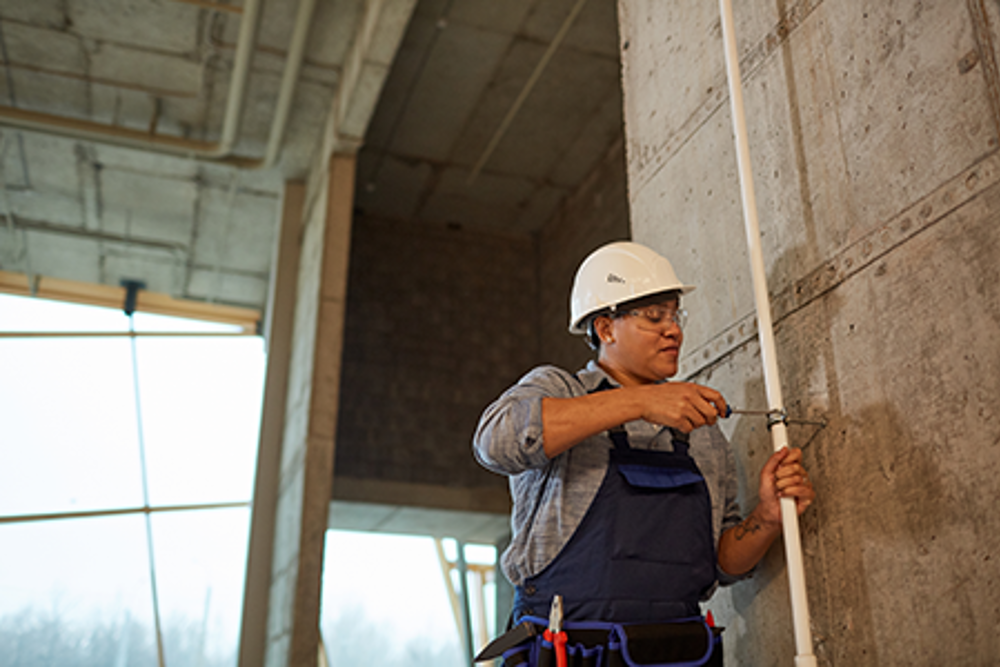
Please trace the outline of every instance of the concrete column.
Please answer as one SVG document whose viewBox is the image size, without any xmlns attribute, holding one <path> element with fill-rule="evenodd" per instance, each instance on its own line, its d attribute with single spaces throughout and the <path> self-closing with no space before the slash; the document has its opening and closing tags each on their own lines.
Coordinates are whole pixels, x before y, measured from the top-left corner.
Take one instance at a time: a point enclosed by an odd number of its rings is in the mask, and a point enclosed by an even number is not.
<svg viewBox="0 0 1000 667">
<path fill-rule="evenodd" d="M 993 664 L 1000 652 L 997 562 L 1000 539 L 995 490 L 1000 461 L 1000 423 L 994 401 L 1000 375 L 1000 150 L 1000 71 L 998 60 L 1000 5 L 980 0 L 962 2 L 783 0 L 734 4 L 749 138 L 785 403 L 792 418 L 827 420 L 826 429 L 793 422 L 788 435 L 802 449 L 820 498 L 801 520 L 815 653 L 820 665 Z M 765 407 L 717 4 L 619 0 L 630 208 L 634 237 L 669 256 L 682 279 L 699 287 L 685 302 L 692 315 L 685 337 L 680 377 L 716 387 L 737 407 Z M 775 547 L 751 579 L 717 592 L 709 605 L 725 632 L 727 665 L 792 665 L 794 651 L 782 549 Z M 763 422 L 743 417 L 722 424 L 735 452 L 744 512 L 755 504 L 759 471 L 771 449 Z"/>
<path fill-rule="evenodd" d="M 355 169 L 355 156 L 333 155 L 323 168 L 319 178 L 314 178 L 307 199 L 301 249 L 277 503 L 265 663 L 268 667 L 314 667 L 317 660 L 321 584 L 324 544 L 333 476 L 334 440 L 336 430 Z"/>
</svg>

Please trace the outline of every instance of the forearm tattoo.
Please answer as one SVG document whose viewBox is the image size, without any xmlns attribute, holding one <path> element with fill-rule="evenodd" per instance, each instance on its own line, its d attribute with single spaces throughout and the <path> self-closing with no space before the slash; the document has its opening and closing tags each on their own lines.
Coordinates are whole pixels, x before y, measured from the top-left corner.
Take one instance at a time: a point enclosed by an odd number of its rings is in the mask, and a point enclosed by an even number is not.
<svg viewBox="0 0 1000 667">
<path fill-rule="evenodd" d="M 762 526 L 755 515 L 752 514 L 734 528 L 734 537 L 738 541 L 751 534 L 758 532 L 762 529 Z"/>
</svg>

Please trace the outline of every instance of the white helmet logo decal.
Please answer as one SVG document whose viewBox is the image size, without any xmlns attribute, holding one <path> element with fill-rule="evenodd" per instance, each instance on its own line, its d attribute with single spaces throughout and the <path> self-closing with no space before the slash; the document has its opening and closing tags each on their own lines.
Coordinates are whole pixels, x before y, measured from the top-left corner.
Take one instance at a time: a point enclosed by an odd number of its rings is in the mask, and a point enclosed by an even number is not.
<svg viewBox="0 0 1000 667">
<path fill-rule="evenodd" d="M 609 273 L 607 277 L 607 283 L 618 283 L 625 284 L 627 281 L 623 278 L 613 273 Z"/>
</svg>

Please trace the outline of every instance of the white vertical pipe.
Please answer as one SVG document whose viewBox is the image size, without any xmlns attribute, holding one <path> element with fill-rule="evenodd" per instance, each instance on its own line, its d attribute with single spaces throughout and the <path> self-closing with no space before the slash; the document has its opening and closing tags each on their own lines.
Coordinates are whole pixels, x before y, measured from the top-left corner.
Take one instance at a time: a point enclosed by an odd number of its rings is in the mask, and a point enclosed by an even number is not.
<svg viewBox="0 0 1000 667">
<path fill-rule="evenodd" d="M 773 324 L 767 287 L 748 144 L 732 6 L 731 0 L 720 0 L 721 21 L 725 48 L 725 57 L 745 224 L 751 269 L 765 384 L 769 409 L 773 411 L 784 411 L 773 333 Z M 784 540 L 789 581 L 796 650 L 795 667 L 815 667 L 817 663 L 813 651 L 796 503 L 793 498 L 781 498 L 781 508 Z M 788 445 L 786 425 L 779 421 L 770 428 L 774 450 L 778 451 Z"/>
<path fill-rule="evenodd" d="M 290 42 L 274 117 L 272 121 L 266 152 L 261 168 L 270 168 L 275 162 L 283 141 L 300 72 L 304 59 L 309 30 L 312 24 L 316 0 L 300 0 L 296 21 Z"/>
<path fill-rule="evenodd" d="M 260 14 L 260 7 L 262 0 L 246 0 L 243 9 L 226 106 L 221 136 L 216 148 L 208 153 L 208 157 L 222 157 L 228 155 L 234 146 L 239 129 L 254 49 L 255 37 Z"/>
</svg>

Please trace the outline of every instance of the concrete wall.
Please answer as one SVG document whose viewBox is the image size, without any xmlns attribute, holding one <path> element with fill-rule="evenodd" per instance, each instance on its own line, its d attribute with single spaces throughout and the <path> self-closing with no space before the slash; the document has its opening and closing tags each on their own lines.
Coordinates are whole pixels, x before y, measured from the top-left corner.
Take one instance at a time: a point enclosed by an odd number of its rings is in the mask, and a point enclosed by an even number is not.
<svg viewBox="0 0 1000 667">
<path fill-rule="evenodd" d="M 792 441 L 803 446 L 820 498 L 801 521 L 816 656 L 820 665 L 993 664 L 1000 653 L 997 564 L 1000 520 L 994 510 L 1000 458 L 1000 425 L 994 399 L 1000 375 L 1000 161 L 998 146 L 997 4 L 978 1 L 755 0 L 735 5 L 754 174 L 786 404 L 792 416 L 827 419 L 828 427 L 790 426 Z M 765 406 L 728 103 L 717 3 L 619 2 L 623 52 L 629 189 L 634 237 L 669 255 L 681 276 L 699 287 L 687 301 L 693 320 L 688 329 L 681 374 L 719 388 L 737 406 Z M 726 630 L 728 665 L 792 665 L 794 653 L 783 554 L 775 547 L 752 579 L 717 594 L 710 606 Z M 763 423 L 735 419 L 726 425 L 737 453 L 746 507 L 755 501 L 758 471 L 771 448 Z"/>
</svg>

